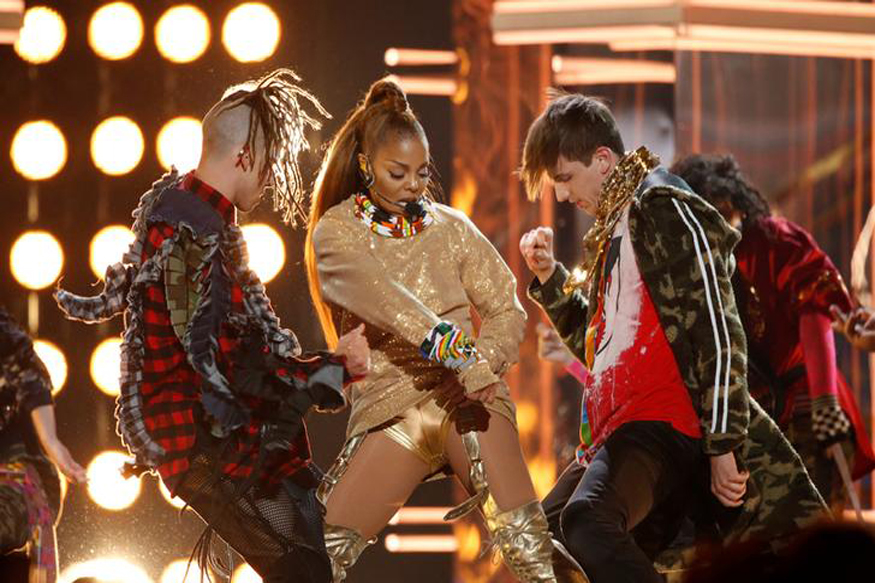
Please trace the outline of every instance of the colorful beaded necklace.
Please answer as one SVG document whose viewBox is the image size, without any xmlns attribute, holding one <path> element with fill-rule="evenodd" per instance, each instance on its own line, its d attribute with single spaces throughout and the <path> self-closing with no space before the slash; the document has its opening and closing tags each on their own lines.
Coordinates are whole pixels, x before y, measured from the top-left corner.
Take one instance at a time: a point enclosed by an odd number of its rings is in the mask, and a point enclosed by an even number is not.
<svg viewBox="0 0 875 583">
<path fill-rule="evenodd" d="M 357 193 L 355 199 L 355 215 L 368 226 L 371 231 L 382 236 L 395 238 L 413 237 L 435 221 L 431 210 L 430 201 L 424 197 L 423 201 L 424 214 L 412 221 L 404 216 L 389 213 L 381 209 L 370 199 L 366 193 Z"/>
</svg>

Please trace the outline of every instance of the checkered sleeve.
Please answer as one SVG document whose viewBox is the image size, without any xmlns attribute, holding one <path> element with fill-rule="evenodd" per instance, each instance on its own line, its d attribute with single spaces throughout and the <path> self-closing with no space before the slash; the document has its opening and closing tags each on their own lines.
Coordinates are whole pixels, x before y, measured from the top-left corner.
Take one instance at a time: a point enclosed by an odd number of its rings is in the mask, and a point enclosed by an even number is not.
<svg viewBox="0 0 875 583">
<path fill-rule="evenodd" d="M 59 288 L 54 294 L 56 302 L 67 318 L 88 323 L 99 323 L 110 319 L 123 312 L 126 307 L 126 295 L 131 283 L 135 268 L 119 263 L 107 267 L 104 279 L 104 288 L 99 295 L 91 297 L 80 296 Z"/>
</svg>

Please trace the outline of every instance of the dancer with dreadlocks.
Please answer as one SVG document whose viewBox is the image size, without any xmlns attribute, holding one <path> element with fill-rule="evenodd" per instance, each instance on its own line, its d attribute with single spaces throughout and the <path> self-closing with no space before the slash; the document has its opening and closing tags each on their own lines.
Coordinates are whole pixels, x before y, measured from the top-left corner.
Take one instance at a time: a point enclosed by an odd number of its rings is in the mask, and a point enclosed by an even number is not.
<svg viewBox="0 0 875 583">
<path fill-rule="evenodd" d="M 282 69 L 229 90 L 203 119 L 203 153 L 196 170 L 181 177 L 173 170 L 153 184 L 134 213 L 136 241 L 120 263 L 107 268 L 105 289 L 98 297 L 82 298 L 59 289 L 56 300 L 70 318 L 99 323 L 124 311 L 126 324 L 122 353 L 121 392 L 117 407 L 118 431 L 137 462 L 130 470 L 156 470 L 170 491 L 184 500 L 209 524 L 195 551 L 202 564 L 207 561 L 213 530 L 246 559 L 266 582 L 329 582 L 330 568 L 324 547 L 321 512 L 313 491 L 320 474 L 311 463 L 303 417 L 312 406 L 332 410 L 344 405 L 343 384 L 368 372 L 370 354 L 360 327 L 339 340 L 335 353 L 304 356 L 293 333 L 280 327 L 261 282 L 249 268 L 245 244 L 236 221 L 235 206 L 244 212 L 254 208 L 266 190 L 273 190 L 274 206 L 292 225 L 305 214 L 297 155 L 308 148 L 304 130 L 321 127 L 317 116 L 328 116 L 317 100 L 299 86 L 295 73 Z"/>
<path fill-rule="evenodd" d="M 837 368 L 830 305 L 848 313 L 854 305 L 837 268 L 807 232 L 789 220 L 772 215 L 768 203 L 743 175 L 733 156 L 693 155 L 676 162 L 672 170 L 741 231 L 742 237 L 734 252 L 738 268 L 732 280 L 748 344 L 748 385 L 751 393 L 779 425 L 802 458 L 815 485 L 834 511 L 840 512 L 852 491 L 844 488 L 837 457 L 844 455 L 833 446 L 838 443 L 852 459 L 850 475 L 857 480 L 875 469 L 875 458 L 853 393 Z"/>
</svg>

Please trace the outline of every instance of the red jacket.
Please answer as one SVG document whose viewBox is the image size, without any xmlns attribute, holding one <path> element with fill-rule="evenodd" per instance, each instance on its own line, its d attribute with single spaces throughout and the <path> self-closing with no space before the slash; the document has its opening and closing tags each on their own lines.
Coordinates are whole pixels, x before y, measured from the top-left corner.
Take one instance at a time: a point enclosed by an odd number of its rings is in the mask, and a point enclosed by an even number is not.
<svg viewBox="0 0 875 583">
<path fill-rule="evenodd" d="M 835 390 L 841 406 L 853 425 L 856 436 L 857 450 L 853 472 L 855 479 L 875 469 L 875 456 L 853 393 L 841 373 L 819 361 L 832 357 L 827 355 L 805 354 L 800 329 L 800 318 L 806 314 L 820 314 L 829 318 L 829 306 L 836 305 L 846 312 L 852 308 L 852 300 L 835 265 L 805 230 L 785 218 L 766 216 L 745 226 L 742 239 L 735 250 L 737 269 L 736 295 L 748 339 L 749 367 L 749 391 L 783 428 L 787 428 L 799 393 L 814 397 L 826 390 Z M 816 380 L 819 371 L 830 370 L 834 378 Z"/>
</svg>

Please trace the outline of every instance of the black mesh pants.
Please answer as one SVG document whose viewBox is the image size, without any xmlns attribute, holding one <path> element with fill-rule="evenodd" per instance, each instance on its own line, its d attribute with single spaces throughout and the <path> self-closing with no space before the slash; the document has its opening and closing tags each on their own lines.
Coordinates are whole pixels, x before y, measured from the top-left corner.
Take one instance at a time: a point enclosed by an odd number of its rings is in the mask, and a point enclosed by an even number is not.
<svg viewBox="0 0 875 583">
<path fill-rule="evenodd" d="M 236 491 L 238 482 L 226 479 L 215 471 L 218 460 L 203 452 L 191 459 L 191 466 L 178 486 L 177 494 L 193 508 L 207 524 L 246 560 L 261 576 L 265 583 L 331 583 L 330 563 L 325 550 L 322 525 L 322 514 L 313 489 L 304 488 L 289 480 L 268 494 L 254 486 L 239 496 Z"/>
</svg>

